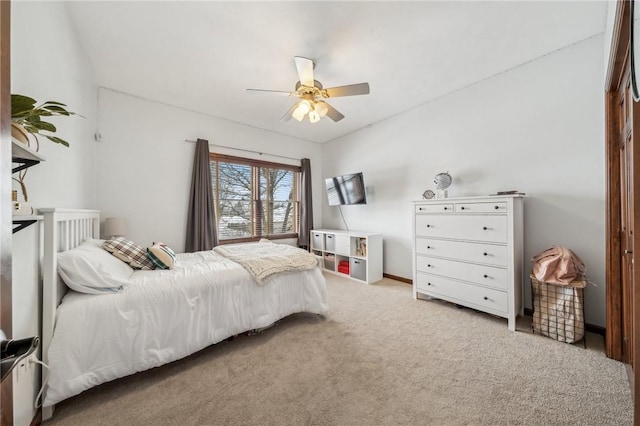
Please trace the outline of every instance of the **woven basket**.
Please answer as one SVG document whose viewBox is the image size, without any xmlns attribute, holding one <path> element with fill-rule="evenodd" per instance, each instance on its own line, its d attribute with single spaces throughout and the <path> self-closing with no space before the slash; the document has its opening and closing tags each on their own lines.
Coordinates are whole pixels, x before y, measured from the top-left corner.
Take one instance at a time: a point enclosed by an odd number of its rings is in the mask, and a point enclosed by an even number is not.
<svg viewBox="0 0 640 426">
<path fill-rule="evenodd" d="M 531 274 L 533 305 L 533 332 L 541 334 L 562 342 L 569 343 L 577 342 L 583 339 L 585 327 L 584 318 L 584 288 L 586 284 L 584 280 L 577 280 L 567 286 L 551 284 L 539 281 Z"/>
</svg>

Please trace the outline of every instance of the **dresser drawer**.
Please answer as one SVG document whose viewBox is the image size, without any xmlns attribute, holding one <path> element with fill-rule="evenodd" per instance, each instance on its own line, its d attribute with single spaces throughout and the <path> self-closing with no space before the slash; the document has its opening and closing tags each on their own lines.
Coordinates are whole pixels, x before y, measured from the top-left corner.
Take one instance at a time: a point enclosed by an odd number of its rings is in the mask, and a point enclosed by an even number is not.
<svg viewBox="0 0 640 426">
<path fill-rule="evenodd" d="M 507 269 L 490 266 L 429 257 L 418 255 L 416 258 L 416 270 L 422 272 L 449 277 L 503 290 L 507 290 L 508 286 L 508 278 Z"/>
<path fill-rule="evenodd" d="M 454 213 L 454 203 L 443 203 L 433 204 L 421 204 L 415 206 L 415 214 L 430 213 Z"/>
<path fill-rule="evenodd" d="M 417 272 L 417 278 L 416 289 L 420 292 L 437 298 L 441 298 L 467 306 L 473 307 L 498 313 L 505 316 L 508 314 L 507 292 L 482 287 L 460 282 L 446 278 Z"/>
<path fill-rule="evenodd" d="M 500 215 L 437 215 L 416 215 L 415 220 L 415 232 L 416 236 L 444 238 L 503 243 L 507 243 L 507 217 Z"/>
<path fill-rule="evenodd" d="M 507 214 L 507 202 L 497 202 L 493 203 L 483 202 L 463 202 L 461 203 L 455 203 L 455 212 L 462 214 L 484 213 L 499 214 Z"/>
<path fill-rule="evenodd" d="M 416 253 L 431 256 L 449 258 L 506 267 L 508 264 L 508 251 L 506 245 L 489 244 L 426 238 L 416 238 Z"/>
</svg>

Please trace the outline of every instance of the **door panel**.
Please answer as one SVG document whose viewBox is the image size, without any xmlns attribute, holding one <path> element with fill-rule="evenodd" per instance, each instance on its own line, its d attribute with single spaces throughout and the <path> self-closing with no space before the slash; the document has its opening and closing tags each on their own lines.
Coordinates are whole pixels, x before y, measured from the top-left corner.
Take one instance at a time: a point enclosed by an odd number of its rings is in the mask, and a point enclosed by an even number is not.
<svg viewBox="0 0 640 426">
<path fill-rule="evenodd" d="M 638 120 L 638 107 L 633 100 L 631 89 L 631 68 L 628 60 L 619 89 L 619 123 L 618 127 L 619 165 L 620 231 L 620 256 L 621 306 L 622 360 L 630 365 L 634 370 L 635 334 L 634 325 L 635 295 L 633 266 L 633 247 L 634 213 L 635 200 L 634 195 L 633 151 L 635 132 L 640 131 L 640 127 L 633 122 Z"/>
<path fill-rule="evenodd" d="M 640 170 L 640 157 L 634 140 L 640 136 L 640 103 L 632 100 L 629 90 L 630 51 L 640 52 L 639 47 L 631 44 L 631 27 L 634 22 L 634 32 L 639 31 L 638 20 L 632 17 L 631 9 L 634 2 L 616 2 L 611 48 L 605 81 L 606 129 L 606 210 L 606 310 L 607 322 L 605 343 L 607 356 L 627 363 L 628 376 L 634 402 L 634 424 L 640 425 L 640 305 L 640 271 L 634 267 L 634 247 L 640 247 L 640 242 L 634 228 L 640 220 L 640 200 L 635 196 L 634 189 L 640 188 L 640 176 L 634 172 Z M 640 55 L 636 55 L 636 64 L 640 65 Z"/>
<path fill-rule="evenodd" d="M 620 151 L 621 226 L 621 261 L 622 299 L 622 331 L 623 335 L 622 348 L 623 359 L 634 368 L 634 333 L 633 310 L 634 305 L 633 268 L 633 207 L 634 203 L 633 184 L 633 170 L 631 161 L 633 157 L 633 136 L 631 132 L 623 141 Z"/>
</svg>

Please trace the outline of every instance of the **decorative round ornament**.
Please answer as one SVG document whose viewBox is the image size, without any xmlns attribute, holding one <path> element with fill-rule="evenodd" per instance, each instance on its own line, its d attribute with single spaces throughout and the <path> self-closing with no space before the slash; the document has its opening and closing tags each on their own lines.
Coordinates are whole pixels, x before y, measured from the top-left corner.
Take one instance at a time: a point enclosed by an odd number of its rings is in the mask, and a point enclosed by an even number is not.
<svg viewBox="0 0 640 426">
<path fill-rule="evenodd" d="M 436 186 L 436 189 L 441 190 L 445 190 L 450 186 L 452 182 L 452 178 L 448 172 L 444 172 L 436 175 L 434 179 L 434 182 Z"/>
<path fill-rule="evenodd" d="M 424 199 L 431 199 L 435 197 L 435 192 L 429 189 L 430 190 L 426 190 L 422 195 Z"/>
</svg>

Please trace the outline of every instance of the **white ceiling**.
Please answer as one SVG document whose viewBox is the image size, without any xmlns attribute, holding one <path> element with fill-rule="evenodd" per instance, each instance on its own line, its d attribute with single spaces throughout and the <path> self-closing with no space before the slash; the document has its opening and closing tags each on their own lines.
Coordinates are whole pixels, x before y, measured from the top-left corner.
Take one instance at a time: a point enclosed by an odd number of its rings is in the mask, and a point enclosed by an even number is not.
<svg viewBox="0 0 640 426">
<path fill-rule="evenodd" d="M 68 8 L 80 40 L 90 59 L 99 85 L 105 87 L 255 127 L 320 143 L 339 137 L 544 55 L 603 32 L 607 13 L 606 1 L 411 2 L 204 2 L 161 1 L 151 2 L 91 2 L 68 2 Z M 297 80 L 293 56 L 304 56 L 316 60 L 315 77 L 326 87 L 368 82 L 371 88 L 370 95 L 329 99 L 329 103 L 345 115 L 345 119 L 336 123 L 326 117 L 318 123 L 279 120 L 296 99 L 282 96 L 248 94 L 245 89 L 254 88 L 291 91 Z"/>
</svg>

